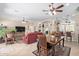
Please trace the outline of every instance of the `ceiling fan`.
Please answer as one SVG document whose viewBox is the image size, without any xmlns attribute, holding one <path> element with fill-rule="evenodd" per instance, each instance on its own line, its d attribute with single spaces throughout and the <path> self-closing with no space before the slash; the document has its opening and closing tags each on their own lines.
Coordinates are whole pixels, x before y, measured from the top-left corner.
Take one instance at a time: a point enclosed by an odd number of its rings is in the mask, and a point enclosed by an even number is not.
<svg viewBox="0 0 79 59">
<path fill-rule="evenodd" d="M 54 15 L 58 12 L 63 12 L 63 10 L 59 9 L 65 6 L 62 4 L 56 7 L 54 7 L 54 3 L 50 3 L 52 4 L 49 4 L 49 9 L 47 10 L 43 10 L 43 12 L 49 12 L 53 15 Z"/>
</svg>

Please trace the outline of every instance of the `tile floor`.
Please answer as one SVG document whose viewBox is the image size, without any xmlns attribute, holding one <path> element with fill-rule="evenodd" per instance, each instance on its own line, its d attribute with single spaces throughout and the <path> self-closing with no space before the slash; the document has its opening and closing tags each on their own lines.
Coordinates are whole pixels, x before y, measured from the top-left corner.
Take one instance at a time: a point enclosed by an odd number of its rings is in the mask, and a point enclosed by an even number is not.
<svg viewBox="0 0 79 59">
<path fill-rule="evenodd" d="M 28 44 L 30 45 L 26 44 L 25 44 L 21 42 L 19 43 L 12 44 L 10 45 L 6 45 L 3 43 L 4 44 L 0 44 L 0 56 L 36 56 L 32 53 L 35 49 L 36 51 L 36 44 L 38 43 Z M 76 42 L 65 42 L 65 46 L 71 47 L 71 49 L 70 56 L 79 56 L 79 44 Z"/>
</svg>

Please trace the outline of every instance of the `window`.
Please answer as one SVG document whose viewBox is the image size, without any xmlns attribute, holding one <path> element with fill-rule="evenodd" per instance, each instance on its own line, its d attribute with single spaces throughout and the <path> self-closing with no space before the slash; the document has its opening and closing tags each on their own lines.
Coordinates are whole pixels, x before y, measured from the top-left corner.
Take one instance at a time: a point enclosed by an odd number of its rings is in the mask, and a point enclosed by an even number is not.
<svg viewBox="0 0 79 59">
<path fill-rule="evenodd" d="M 61 32 L 62 31 L 74 31 L 75 27 L 74 29 L 74 23 L 70 23 L 72 24 L 61 24 L 59 27 Z"/>
</svg>

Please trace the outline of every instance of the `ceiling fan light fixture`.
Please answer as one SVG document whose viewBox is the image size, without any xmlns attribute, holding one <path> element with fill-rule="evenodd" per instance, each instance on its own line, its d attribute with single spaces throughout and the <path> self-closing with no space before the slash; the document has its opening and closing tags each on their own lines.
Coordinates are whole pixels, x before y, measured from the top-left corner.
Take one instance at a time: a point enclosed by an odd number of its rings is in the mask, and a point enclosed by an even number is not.
<svg viewBox="0 0 79 59">
<path fill-rule="evenodd" d="M 57 12 L 63 12 L 63 10 L 58 10 L 63 7 L 65 6 L 62 4 L 56 7 L 55 8 L 52 2 L 51 5 L 50 3 L 48 8 L 50 9 L 46 10 L 42 10 L 45 12 L 49 12 L 47 13 L 52 16 L 53 15 L 57 15 Z"/>
<path fill-rule="evenodd" d="M 48 10 L 52 10 L 52 6 L 48 8 L 50 9 Z"/>
<path fill-rule="evenodd" d="M 52 12 L 48 12 L 50 13 L 48 14 L 52 16 Z"/>
<path fill-rule="evenodd" d="M 53 14 L 56 15 L 57 14 L 56 11 L 53 11 Z"/>
</svg>

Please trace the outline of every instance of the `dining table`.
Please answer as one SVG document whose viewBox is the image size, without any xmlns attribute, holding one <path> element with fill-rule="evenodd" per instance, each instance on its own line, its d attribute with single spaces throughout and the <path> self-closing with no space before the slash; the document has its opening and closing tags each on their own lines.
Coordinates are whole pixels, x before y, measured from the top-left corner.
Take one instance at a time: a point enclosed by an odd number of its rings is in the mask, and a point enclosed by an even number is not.
<svg viewBox="0 0 79 59">
<path fill-rule="evenodd" d="M 64 37 L 55 37 L 55 39 L 50 36 L 52 35 L 48 35 L 47 37 L 46 35 L 47 40 L 47 44 L 48 43 L 53 46 L 52 47 L 53 50 L 52 55 L 55 55 L 55 47 L 58 46 L 59 46 L 60 49 L 61 44 L 64 48 Z M 53 39 L 54 39 L 54 40 L 53 41 Z"/>
</svg>

